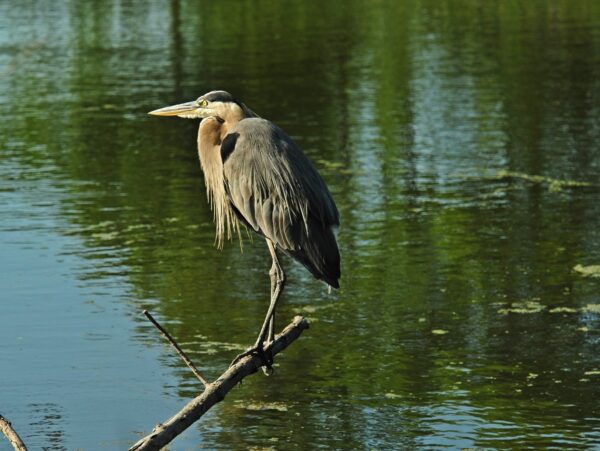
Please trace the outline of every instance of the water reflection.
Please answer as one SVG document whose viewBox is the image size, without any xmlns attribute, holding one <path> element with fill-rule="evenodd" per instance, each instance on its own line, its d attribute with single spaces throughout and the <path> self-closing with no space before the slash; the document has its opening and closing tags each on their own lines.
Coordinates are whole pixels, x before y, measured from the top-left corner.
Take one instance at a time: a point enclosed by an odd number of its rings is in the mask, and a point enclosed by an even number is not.
<svg viewBox="0 0 600 451">
<path fill-rule="evenodd" d="M 66 450 L 67 448 L 63 446 L 65 440 L 64 433 L 60 426 L 63 421 L 62 414 L 60 406 L 50 403 L 43 404 L 31 404 L 28 407 L 32 415 L 28 433 L 30 438 L 35 441 L 31 445 L 37 443 L 39 446 L 49 450 Z"/>
<path fill-rule="evenodd" d="M 574 266 L 598 264 L 600 258 L 598 168 L 598 70 L 591 55 L 598 54 L 597 3 L 581 1 L 489 3 L 459 1 L 251 3 L 174 1 L 149 3 L 107 2 L 0 5 L 0 228 L 3 313 L 0 346 L 3 378 L 15 389 L 2 396 L 8 418 L 31 429 L 21 434 L 34 445 L 62 448 L 121 448 L 197 394 L 200 387 L 138 313 L 151 308 L 210 377 L 218 375 L 242 345 L 251 342 L 268 304 L 268 254 L 261 240 L 214 250 L 214 229 L 194 149 L 197 125 L 189 121 L 155 121 L 145 111 L 217 88 L 231 90 L 259 114 L 277 121 L 306 150 L 327 180 L 342 212 L 343 289 L 331 296 L 302 269 L 288 263 L 290 279 L 279 315 L 282 321 L 300 312 L 312 320 L 310 332 L 281 358 L 274 378 L 252 377 L 178 444 L 232 450 L 250 447 L 402 448 L 559 446 L 582 449 L 599 445 L 598 280 L 573 271 Z M 29 376 L 27 359 L 49 376 L 50 386 Z M 529 175 L 588 183 L 592 186 L 569 186 L 533 179 Z M 54 419 L 39 430 L 42 409 Z M 90 392 L 98 413 L 88 412 Z M 114 403 L 127 406 L 115 414 Z"/>
</svg>

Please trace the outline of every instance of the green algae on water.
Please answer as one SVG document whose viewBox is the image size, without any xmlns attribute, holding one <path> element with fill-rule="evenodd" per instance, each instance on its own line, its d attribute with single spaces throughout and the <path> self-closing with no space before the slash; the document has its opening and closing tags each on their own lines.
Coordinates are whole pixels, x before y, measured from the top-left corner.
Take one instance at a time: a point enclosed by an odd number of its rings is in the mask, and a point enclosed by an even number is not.
<svg viewBox="0 0 600 451">
<path fill-rule="evenodd" d="M 573 270 L 581 274 L 582 276 L 587 277 L 600 278 L 600 265 L 590 265 L 586 266 L 579 264 L 577 264 L 577 265 L 573 267 Z"/>
<path fill-rule="evenodd" d="M 495 178 L 499 180 L 512 179 L 519 179 L 527 181 L 531 183 L 547 185 L 550 192 L 559 192 L 566 188 L 588 187 L 595 186 L 588 182 L 573 180 L 556 179 L 539 175 L 533 175 L 525 173 L 503 170 L 501 170 L 496 173 Z"/>
<path fill-rule="evenodd" d="M 497 313 L 504 314 L 514 313 L 523 314 L 529 314 L 538 313 L 546 309 L 546 306 L 542 304 L 535 300 L 526 300 L 528 301 L 516 302 L 510 303 L 510 307 L 506 308 L 499 309 Z"/>
<path fill-rule="evenodd" d="M 549 313 L 576 313 L 577 311 L 577 309 L 570 307 L 556 307 L 549 310 Z"/>
<path fill-rule="evenodd" d="M 591 313 L 595 313 L 600 314 L 600 304 L 587 304 L 586 306 L 582 308 L 583 313 L 584 312 Z"/>
<path fill-rule="evenodd" d="M 431 331 L 432 334 L 437 335 L 444 335 L 448 333 L 448 331 L 447 330 L 439 329 L 435 329 Z"/>
</svg>

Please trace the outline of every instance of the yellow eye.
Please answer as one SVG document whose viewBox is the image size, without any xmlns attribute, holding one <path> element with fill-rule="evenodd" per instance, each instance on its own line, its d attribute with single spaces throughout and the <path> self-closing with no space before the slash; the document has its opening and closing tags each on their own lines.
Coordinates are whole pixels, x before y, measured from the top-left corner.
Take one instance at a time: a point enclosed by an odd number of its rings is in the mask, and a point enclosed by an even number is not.
<svg viewBox="0 0 600 451">
<path fill-rule="evenodd" d="M 199 101 L 200 106 L 205 107 L 207 106 L 209 102 L 206 99 L 202 99 L 204 100 Z"/>
</svg>

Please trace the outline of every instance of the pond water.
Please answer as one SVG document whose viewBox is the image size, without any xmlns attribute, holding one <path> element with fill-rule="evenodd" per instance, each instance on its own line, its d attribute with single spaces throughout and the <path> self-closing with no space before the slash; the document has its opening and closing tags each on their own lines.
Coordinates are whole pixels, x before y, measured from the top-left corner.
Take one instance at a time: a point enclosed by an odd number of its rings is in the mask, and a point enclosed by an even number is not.
<svg viewBox="0 0 600 451">
<path fill-rule="evenodd" d="M 284 128 L 312 159 L 330 187 L 341 213 L 342 289 L 330 294 L 300 266 L 285 259 L 289 280 L 278 315 L 281 326 L 299 312 L 309 318 L 312 327 L 278 359 L 274 376 L 254 375 L 172 444 L 172 449 L 508 449 L 539 448 L 600 449 L 600 278 L 593 265 L 600 265 L 600 5 L 599 1 L 408 1 L 210 2 L 179 1 L 1 2 L 0 13 L 0 413 L 10 419 L 31 449 L 123 449 L 178 410 L 202 388 L 140 312 L 149 308 L 210 378 L 218 376 L 239 351 L 253 342 L 268 303 L 270 259 L 263 240 L 227 243 L 221 252 L 214 247 L 214 227 L 195 150 L 197 122 L 149 117 L 146 111 L 187 100 L 213 89 L 227 89 L 258 113 Z"/>
</svg>

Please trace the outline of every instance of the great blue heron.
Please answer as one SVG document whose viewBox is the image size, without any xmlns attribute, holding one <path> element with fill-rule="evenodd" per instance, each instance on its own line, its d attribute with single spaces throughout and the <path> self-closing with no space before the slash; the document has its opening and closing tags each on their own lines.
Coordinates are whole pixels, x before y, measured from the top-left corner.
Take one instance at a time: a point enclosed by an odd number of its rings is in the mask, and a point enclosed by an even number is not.
<svg viewBox="0 0 600 451">
<path fill-rule="evenodd" d="M 224 91 L 212 91 L 193 101 L 155 110 L 148 114 L 163 116 L 177 116 L 189 119 L 202 119 L 198 130 L 198 153 L 205 180 L 208 198 L 214 213 L 218 247 L 235 232 L 240 233 L 240 222 L 265 237 L 272 259 L 271 276 L 271 296 L 269 308 L 254 347 L 237 357 L 257 352 L 264 356 L 263 342 L 274 340 L 274 318 L 276 305 L 284 286 L 285 276 L 277 255 L 279 250 L 299 261 L 317 278 L 335 288 L 339 288 L 340 268 L 340 257 L 334 231 L 339 224 L 339 214 L 328 188 L 310 161 L 286 133 L 270 121 L 258 117 L 253 111 Z M 270 359 L 265 362 L 270 367 Z"/>
</svg>

